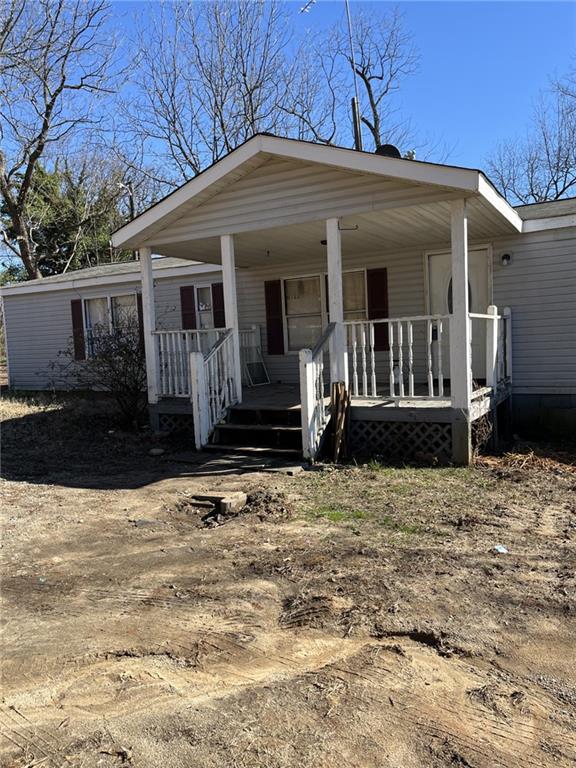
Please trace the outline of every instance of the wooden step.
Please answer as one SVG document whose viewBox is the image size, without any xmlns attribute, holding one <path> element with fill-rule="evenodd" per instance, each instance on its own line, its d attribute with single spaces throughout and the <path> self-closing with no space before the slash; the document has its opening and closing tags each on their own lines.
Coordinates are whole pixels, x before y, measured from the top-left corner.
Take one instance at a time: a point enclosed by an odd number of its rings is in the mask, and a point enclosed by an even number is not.
<svg viewBox="0 0 576 768">
<path fill-rule="evenodd" d="M 234 406 L 228 410 L 226 417 L 226 423 L 240 424 L 245 425 L 267 425 L 301 427 L 301 409 L 267 408 L 263 409 L 259 408 L 248 408 L 240 406 Z"/>
<path fill-rule="evenodd" d="M 276 448 L 261 446 L 250 446 L 232 445 L 213 443 L 205 445 L 203 450 L 208 451 L 224 453 L 235 453 L 248 455 L 275 456 L 279 456 L 301 457 L 302 453 L 301 450 L 285 448 Z"/>
<path fill-rule="evenodd" d="M 250 431 L 256 431 L 292 433 L 296 433 L 301 434 L 301 427 L 297 426 L 291 426 L 270 424 L 248 423 L 232 423 L 224 422 L 216 425 L 215 429 Z"/>
</svg>

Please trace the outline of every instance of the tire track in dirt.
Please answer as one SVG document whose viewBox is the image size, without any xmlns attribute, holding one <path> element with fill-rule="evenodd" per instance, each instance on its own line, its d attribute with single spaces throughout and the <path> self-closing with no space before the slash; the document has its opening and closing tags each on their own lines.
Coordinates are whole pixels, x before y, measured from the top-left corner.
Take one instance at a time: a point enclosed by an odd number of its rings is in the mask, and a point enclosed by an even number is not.
<svg viewBox="0 0 576 768">
<path fill-rule="evenodd" d="M 248 647 L 230 636 L 212 637 L 214 647 L 225 652 L 225 657 L 204 669 L 181 666 L 176 659 L 163 652 L 148 653 L 135 651 L 107 654 L 107 659 L 93 663 L 84 681 L 88 686 L 84 692 L 76 687 L 74 677 L 60 688 L 59 700 L 70 714 L 98 720 L 102 709 L 109 716 L 129 703 L 131 716 L 154 707 L 156 711 L 167 711 L 174 706 L 174 697 L 186 703 L 186 708 L 212 704 L 216 701 L 239 695 L 245 690 L 271 684 L 288 686 L 297 679 L 312 675 L 344 676 L 370 695 L 370 700 L 381 708 L 385 720 L 398 728 L 398 714 L 402 722 L 432 738 L 454 745 L 455 753 L 464 755 L 466 760 L 480 759 L 482 765 L 497 767 L 525 766 L 535 768 L 542 763 L 530 756 L 539 742 L 540 713 L 531 713 L 532 724 L 511 716 L 502 721 L 492 712 L 466 701 L 459 709 L 451 703 L 451 696 L 464 678 L 474 685 L 483 680 L 484 670 L 472 668 L 469 660 L 439 656 L 433 649 L 405 637 L 397 638 L 406 658 L 389 652 L 391 665 L 385 666 L 373 662 L 389 649 L 390 640 L 335 638 L 330 640 L 306 633 L 287 633 L 285 629 L 274 637 L 266 636 Z M 124 675 L 134 672 L 157 676 L 147 684 L 139 680 L 130 690 L 131 696 L 127 699 L 118 698 L 118 690 L 112 685 L 109 695 L 98 701 L 97 683 L 111 673 L 117 678 L 119 664 Z M 426 672 L 438 674 L 439 664 L 442 668 L 442 679 L 453 681 L 443 697 L 425 698 L 423 683 L 418 694 L 409 691 Z M 463 722 L 466 730 L 479 734 L 475 741 L 463 733 Z M 418 680 L 407 678 L 404 667 L 409 667 Z M 498 744 L 503 757 L 493 754 L 494 743 Z M 569 749 L 576 748 L 571 738 L 565 742 Z M 387 714 L 392 696 L 394 713 Z"/>
</svg>

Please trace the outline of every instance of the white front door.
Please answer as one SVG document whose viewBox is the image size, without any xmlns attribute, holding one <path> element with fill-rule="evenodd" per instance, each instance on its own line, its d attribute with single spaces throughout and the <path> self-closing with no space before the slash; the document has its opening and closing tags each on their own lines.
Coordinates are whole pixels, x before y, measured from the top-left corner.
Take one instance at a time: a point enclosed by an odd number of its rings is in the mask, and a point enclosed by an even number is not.
<svg viewBox="0 0 576 768">
<path fill-rule="evenodd" d="M 430 254 L 428 258 L 429 298 L 429 313 L 434 314 L 452 314 L 452 294 L 451 253 Z M 489 253 L 487 249 L 469 250 L 469 311 L 473 313 L 485 313 L 491 301 L 491 291 L 489 261 Z M 472 362 L 473 376 L 476 380 L 485 378 L 486 322 L 481 320 L 472 320 Z M 449 347 L 448 334 L 444 334 L 442 354 L 445 361 L 449 360 Z"/>
</svg>

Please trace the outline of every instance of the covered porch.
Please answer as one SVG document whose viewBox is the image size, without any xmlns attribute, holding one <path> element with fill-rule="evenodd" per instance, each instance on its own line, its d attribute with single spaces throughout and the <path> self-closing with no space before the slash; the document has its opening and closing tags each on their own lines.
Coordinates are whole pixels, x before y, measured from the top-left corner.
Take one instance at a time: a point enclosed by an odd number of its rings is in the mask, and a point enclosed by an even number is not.
<svg viewBox="0 0 576 768">
<path fill-rule="evenodd" d="M 143 220 L 154 208 L 123 228 L 122 242 L 140 250 L 149 401 L 152 406 L 174 397 L 190 404 L 198 449 L 214 441 L 232 409 L 253 407 L 262 411 L 266 398 L 279 406 L 290 392 L 290 403 L 281 407 L 300 411 L 301 454 L 312 460 L 319 452 L 330 417 L 329 396 L 331 383 L 344 382 L 352 398 L 351 420 L 369 441 L 378 442 L 372 423 L 445 425 L 439 430 L 450 436 L 452 460 L 467 464 L 471 458 L 471 424 L 509 396 L 511 377 L 511 313 L 491 304 L 491 238 L 520 229 L 520 220 L 478 172 L 395 159 L 265 137 L 255 137 L 265 146 L 245 152 L 251 141 L 201 175 L 215 178 L 195 179 L 180 203 Z M 224 328 L 162 331 L 155 322 L 152 253 L 223 265 Z M 470 251 L 485 251 L 486 288 L 476 292 L 470 272 Z M 266 387 L 250 387 L 245 363 L 262 359 L 271 381 Z M 432 254 L 441 255 L 448 269 L 440 291 L 433 295 L 435 275 L 430 268 Z M 364 281 L 364 300 L 347 286 L 351 272 L 357 285 Z M 384 265 L 414 265 L 408 278 Z M 289 281 L 299 280 L 299 294 Z M 221 168 L 238 153 L 237 162 Z M 395 313 L 394 306 L 414 310 Z"/>
</svg>

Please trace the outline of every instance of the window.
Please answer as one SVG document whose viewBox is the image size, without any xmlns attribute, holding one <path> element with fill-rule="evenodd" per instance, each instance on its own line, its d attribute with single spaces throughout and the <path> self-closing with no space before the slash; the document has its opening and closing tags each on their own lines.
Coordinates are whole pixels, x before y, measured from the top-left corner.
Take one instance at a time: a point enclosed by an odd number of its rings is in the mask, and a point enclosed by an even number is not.
<svg viewBox="0 0 576 768">
<path fill-rule="evenodd" d="M 361 320 L 366 318 L 366 291 L 365 272 L 361 270 L 352 272 L 345 272 L 342 277 L 343 283 L 343 296 L 344 320 Z"/>
<path fill-rule="evenodd" d="M 138 322 L 137 306 L 135 294 L 118 296 L 111 297 L 111 317 L 113 327 L 118 327 L 122 325 L 133 326 Z"/>
<path fill-rule="evenodd" d="M 301 349 L 314 347 L 321 333 L 323 324 L 323 317 L 320 276 L 307 277 L 284 280 L 284 292 L 288 350 L 297 351 Z"/>
<path fill-rule="evenodd" d="M 199 329 L 209 329 L 214 328 L 213 310 L 212 301 L 212 289 L 210 285 L 205 286 L 197 286 L 197 304 L 198 326 Z"/>
<path fill-rule="evenodd" d="M 288 279 L 284 280 L 284 293 L 287 345 L 288 351 L 297 351 L 303 348 L 313 348 L 317 342 L 323 329 L 329 322 L 327 277 L 323 275 Z M 357 270 L 342 273 L 344 320 L 361 320 L 367 318 L 366 274 L 364 270 Z"/>
<path fill-rule="evenodd" d="M 126 295 L 99 297 L 84 300 L 84 313 L 87 353 L 89 357 L 94 355 L 94 339 L 99 332 L 109 332 L 124 325 L 128 326 L 138 322 L 138 315 L 136 294 L 126 294 Z"/>
</svg>

